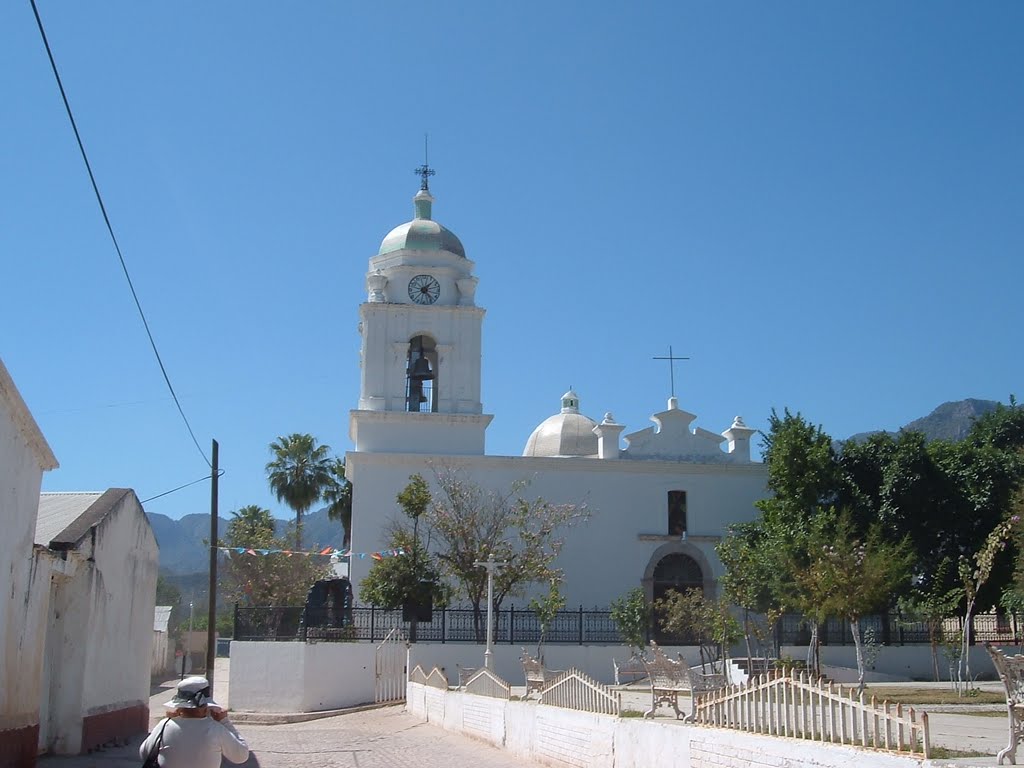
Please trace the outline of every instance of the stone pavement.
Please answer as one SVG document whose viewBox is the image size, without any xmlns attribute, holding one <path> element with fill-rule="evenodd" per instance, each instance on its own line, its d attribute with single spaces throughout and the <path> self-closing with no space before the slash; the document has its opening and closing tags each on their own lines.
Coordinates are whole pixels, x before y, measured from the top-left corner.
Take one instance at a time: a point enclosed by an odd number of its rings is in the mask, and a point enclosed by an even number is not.
<svg viewBox="0 0 1024 768">
<path fill-rule="evenodd" d="M 253 752 L 244 768 L 419 768 L 521 768 L 536 764 L 512 756 L 501 750 L 422 722 L 395 706 L 308 722 L 268 726 L 238 726 Z M 44 757 L 39 760 L 39 768 L 138 768 L 141 737 L 128 746 L 78 757 Z"/>
</svg>

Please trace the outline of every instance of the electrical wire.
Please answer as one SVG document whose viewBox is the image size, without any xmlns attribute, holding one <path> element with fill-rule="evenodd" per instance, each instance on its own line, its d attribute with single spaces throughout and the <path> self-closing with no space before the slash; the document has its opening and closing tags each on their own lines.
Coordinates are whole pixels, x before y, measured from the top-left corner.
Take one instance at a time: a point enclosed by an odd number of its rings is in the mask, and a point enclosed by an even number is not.
<svg viewBox="0 0 1024 768">
<path fill-rule="evenodd" d="M 201 447 L 179 401 L 157 347 L 131 278 L 101 195 L 76 122 L 74 117 L 51 50 L 35 0 L 29 0 L 59 89 L 98 203 L 109 234 L 114 246 L 137 309 L 142 321 L 152 349 L 166 384 L 189 433 L 196 447 L 206 464 L 212 468 L 212 464 Z"/>
<path fill-rule="evenodd" d="M 155 499 L 163 497 L 212 478 L 212 475 L 208 475 L 201 478 L 156 495 L 141 501 L 140 503 L 144 504 Z M 217 475 L 218 478 L 222 477 L 225 473 L 225 469 L 219 469 Z"/>
</svg>

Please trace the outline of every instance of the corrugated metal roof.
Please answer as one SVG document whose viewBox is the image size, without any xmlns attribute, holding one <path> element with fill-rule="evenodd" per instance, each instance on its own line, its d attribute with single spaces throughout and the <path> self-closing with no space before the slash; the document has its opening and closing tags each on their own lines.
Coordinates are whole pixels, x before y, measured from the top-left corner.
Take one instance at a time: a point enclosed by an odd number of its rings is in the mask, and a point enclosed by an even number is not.
<svg viewBox="0 0 1024 768">
<path fill-rule="evenodd" d="M 72 523 L 76 520 L 98 500 L 102 494 L 98 492 L 72 492 L 68 493 L 41 493 L 35 536 L 35 543 L 46 547 Z"/>
<path fill-rule="evenodd" d="M 172 609 L 172 606 L 155 606 L 154 625 L 154 631 L 167 632 Z"/>
</svg>

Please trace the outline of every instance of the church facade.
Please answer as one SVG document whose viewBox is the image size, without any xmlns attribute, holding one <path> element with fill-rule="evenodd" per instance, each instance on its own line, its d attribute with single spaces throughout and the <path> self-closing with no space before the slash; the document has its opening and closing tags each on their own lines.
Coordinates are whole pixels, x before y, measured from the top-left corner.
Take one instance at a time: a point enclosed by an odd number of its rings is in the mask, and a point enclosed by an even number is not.
<svg viewBox="0 0 1024 768">
<path fill-rule="evenodd" d="M 522 456 L 486 456 L 484 435 L 493 416 L 484 413 L 481 389 L 483 309 L 476 305 L 477 279 L 460 239 L 432 218 L 433 201 L 424 172 L 421 188 L 414 198 L 414 218 L 389 232 L 368 264 L 366 301 L 360 305 L 360 400 L 349 416 L 350 437 L 355 447 L 346 456 L 347 475 L 353 484 L 352 550 L 366 552 L 388 548 L 388 524 L 401 515 L 394 498 L 416 472 L 430 480 L 432 466 L 456 467 L 484 489 L 505 490 L 520 480 L 529 483 L 522 494 L 555 503 L 587 504 L 591 518 L 569 531 L 556 564 L 566 575 L 561 589 L 569 605 L 602 608 L 634 587 L 642 586 L 650 599 L 670 588 L 702 587 L 707 595 L 714 595 L 723 569 L 714 549 L 730 524 L 752 520 L 757 513 L 754 503 L 767 495 L 765 466 L 751 459 L 751 429 L 738 417 L 721 435 L 692 425 L 697 416 L 681 409 L 675 396 L 652 418 L 655 426 L 628 434 L 609 412 L 599 423 L 581 412 L 579 396 L 571 390 L 562 396 L 559 409 L 529 434 Z M 352 559 L 350 574 L 356 591 L 374 561 Z"/>
</svg>

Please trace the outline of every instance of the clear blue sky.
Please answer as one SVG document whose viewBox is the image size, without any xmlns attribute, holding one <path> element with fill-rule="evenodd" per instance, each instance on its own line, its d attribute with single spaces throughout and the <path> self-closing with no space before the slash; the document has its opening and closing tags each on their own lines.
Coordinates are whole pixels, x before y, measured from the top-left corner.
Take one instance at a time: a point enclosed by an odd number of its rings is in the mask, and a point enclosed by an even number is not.
<svg viewBox="0 0 1024 768">
<path fill-rule="evenodd" d="M 164 360 L 200 442 L 221 441 L 221 511 L 256 502 L 287 518 L 266 487 L 267 444 L 280 434 L 309 431 L 340 453 L 350 448 L 346 417 L 358 399 L 358 314 L 368 260 L 389 228 L 410 219 L 424 132 L 430 132 L 435 217 L 458 234 L 477 265 L 479 303 L 486 308 L 483 379 L 489 453 L 515 454 L 572 384 L 591 418 L 611 410 L 628 431 L 643 428 L 668 397 L 667 347 L 692 358 L 676 370 L 680 406 L 699 414 L 695 424 L 720 433 L 736 414 L 762 429 L 772 408 L 796 409 L 838 438 L 872 428 L 896 428 L 947 400 L 1022 396 L 1021 287 L 1024 280 L 1024 3 L 1017 2 L 309 3 L 37 0 L 111 218 Z M 0 253 L 3 259 L 0 352 L 62 465 L 43 479 L 47 491 L 132 486 L 143 499 L 202 476 L 206 469 L 163 384 L 87 179 L 27 0 L 0 4 Z M 205 483 L 146 505 L 172 517 L 209 509 Z"/>
</svg>

